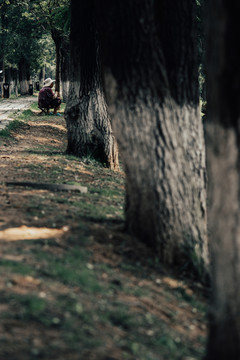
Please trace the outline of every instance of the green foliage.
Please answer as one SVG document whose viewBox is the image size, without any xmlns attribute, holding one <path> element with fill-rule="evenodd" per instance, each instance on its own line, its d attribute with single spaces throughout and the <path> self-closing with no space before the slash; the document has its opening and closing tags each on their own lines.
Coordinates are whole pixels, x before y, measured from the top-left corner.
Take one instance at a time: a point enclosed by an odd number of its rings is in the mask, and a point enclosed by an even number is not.
<svg viewBox="0 0 240 360">
<path fill-rule="evenodd" d="M 4 61 L 5 69 L 10 68 L 17 69 L 21 60 L 24 59 L 30 68 L 31 77 L 39 72 L 42 67 L 47 65 L 46 72 L 46 76 L 51 76 L 54 70 L 55 56 L 55 46 L 52 38 L 57 35 L 59 37 L 63 36 L 67 38 L 69 34 L 70 24 L 70 0 L 25 0 L 21 1 L 15 0 L 13 1 L 1 0 L 0 9 L 1 9 L 0 26 L 0 61 Z"/>
<path fill-rule="evenodd" d="M 29 2 L 28 11 L 26 16 L 32 19 L 37 20 L 38 24 L 42 26 L 46 30 L 50 31 L 50 32 L 54 31 L 58 31 L 62 32 L 63 30 L 67 33 L 70 27 L 70 0 L 33 0 Z"/>
<path fill-rule="evenodd" d="M 27 9 L 27 2 L 25 1 L 20 2 L 15 1 L 4 7 L 4 15 L 0 26 L 2 35 L 0 40 L 1 42 L 2 51 L 4 58 L 5 68 L 17 68 L 20 61 L 24 59 L 27 64 L 29 64 L 31 71 L 39 67 L 39 58 L 41 58 L 39 50 L 39 41 L 43 35 L 41 30 L 34 21 L 25 16 Z"/>
</svg>

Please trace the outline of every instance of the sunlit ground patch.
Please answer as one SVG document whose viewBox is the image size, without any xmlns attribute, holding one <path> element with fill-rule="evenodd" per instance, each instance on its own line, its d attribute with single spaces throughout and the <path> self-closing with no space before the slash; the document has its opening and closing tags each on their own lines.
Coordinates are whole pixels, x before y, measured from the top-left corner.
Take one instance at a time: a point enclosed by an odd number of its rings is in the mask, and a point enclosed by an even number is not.
<svg viewBox="0 0 240 360">
<path fill-rule="evenodd" d="M 12 241 L 25 240 L 46 239 L 57 237 L 61 236 L 68 231 L 68 227 L 64 227 L 60 229 L 43 228 L 33 227 L 32 227 L 23 226 L 15 228 L 11 228 L 0 231 L 0 240 L 3 241 Z"/>
</svg>

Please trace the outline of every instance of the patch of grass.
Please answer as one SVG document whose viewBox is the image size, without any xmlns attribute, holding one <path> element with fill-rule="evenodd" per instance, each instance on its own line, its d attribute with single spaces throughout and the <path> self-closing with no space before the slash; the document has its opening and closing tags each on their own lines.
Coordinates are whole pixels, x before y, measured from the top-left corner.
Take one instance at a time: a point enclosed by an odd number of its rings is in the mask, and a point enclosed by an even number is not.
<svg viewBox="0 0 240 360">
<path fill-rule="evenodd" d="M 10 138 L 11 136 L 11 131 L 15 131 L 24 125 L 24 122 L 18 120 L 14 120 L 12 121 L 2 130 L 0 130 L 0 137 L 6 138 Z"/>
<path fill-rule="evenodd" d="M 46 300 L 33 295 L 27 295 L 23 296 L 18 296 L 18 301 L 21 306 L 22 306 L 21 315 L 25 320 L 30 319 L 41 320 L 44 314 L 47 307 L 47 302 Z"/>
<path fill-rule="evenodd" d="M 113 308 L 102 316 L 103 321 L 109 322 L 113 325 L 121 328 L 132 334 L 126 339 L 121 339 L 121 347 L 127 349 L 130 354 L 134 355 L 134 358 L 141 360 L 152 359 L 156 359 L 157 354 L 161 354 L 164 359 L 179 360 L 191 355 L 194 358 L 202 358 L 204 355 L 204 346 L 200 345 L 199 348 L 190 348 L 190 344 L 187 344 L 180 339 L 178 334 L 172 328 L 171 330 L 154 315 L 147 312 L 132 312 L 125 304 L 117 303 L 117 310 Z"/>
<path fill-rule="evenodd" d="M 76 161 L 79 162 L 80 161 L 79 157 L 73 155 L 67 154 L 62 154 L 64 157 L 65 158 L 68 160 Z"/>
<path fill-rule="evenodd" d="M 29 109 L 25 110 L 18 116 L 18 119 L 22 120 L 27 121 L 33 116 L 34 116 L 34 113 Z"/>
<path fill-rule="evenodd" d="M 25 169 L 29 169 L 33 172 L 41 171 L 41 173 L 45 170 L 45 166 L 41 164 L 37 164 L 31 163 L 30 164 L 26 164 L 21 167 Z"/>
<path fill-rule="evenodd" d="M 102 163 L 92 156 L 92 154 L 91 154 L 81 157 L 81 162 L 82 162 L 87 165 L 90 165 L 96 167 L 104 167 L 104 164 Z"/>
<path fill-rule="evenodd" d="M 105 313 L 106 318 L 110 321 L 112 325 L 123 328 L 125 330 L 130 330 L 134 328 L 138 325 L 137 322 L 137 317 L 130 313 L 128 307 L 122 304 L 118 304 L 117 310 L 115 309 L 107 313 Z"/>
<path fill-rule="evenodd" d="M 133 287 L 128 287 L 123 289 L 126 294 L 133 295 L 140 298 L 143 297 L 147 297 L 149 293 L 149 290 L 145 288 L 135 287 L 137 288 Z"/>
<path fill-rule="evenodd" d="M 12 310 L 7 313 L 2 314 L 0 318 L 16 318 L 22 321 L 36 321 L 43 324 L 43 325 L 48 326 L 53 324 L 53 316 L 49 315 L 48 307 L 49 305 L 47 300 L 31 294 L 24 294 L 24 295 L 13 293 L 11 295 L 4 299 L 9 305 Z"/>
<path fill-rule="evenodd" d="M 2 259 L 0 259 L 0 271 L 6 271 L 6 269 L 11 272 L 23 275 L 29 275 L 34 273 L 33 269 L 29 266 L 28 265 L 21 262 L 8 260 Z"/>
<path fill-rule="evenodd" d="M 74 320 L 72 321 L 68 320 L 64 325 L 65 332 L 64 333 L 64 337 L 65 341 L 69 344 L 70 348 L 75 351 L 78 351 L 79 359 L 81 359 L 81 353 L 83 350 L 90 349 L 92 350 L 97 348 L 103 345 L 102 341 L 98 339 L 96 335 L 94 337 L 94 325 L 92 326 L 87 325 L 83 323 L 82 322 L 80 328 L 76 328 L 76 324 L 74 327 Z"/>
<path fill-rule="evenodd" d="M 53 278 L 57 279 L 65 284 L 73 286 L 80 286 L 81 290 L 88 293 L 92 293 L 101 292 L 102 288 L 99 282 L 91 268 L 89 269 L 88 263 L 87 263 L 89 255 L 87 251 L 78 247 L 76 247 L 62 257 L 56 257 L 48 262 L 48 266 L 45 272 L 45 274 Z"/>
<path fill-rule="evenodd" d="M 38 102 L 37 101 L 35 102 L 30 105 L 30 109 L 32 110 L 36 110 L 34 111 L 38 110 L 40 111 L 40 109 L 38 107 Z"/>
<path fill-rule="evenodd" d="M 70 203 L 69 199 L 65 198 L 61 197 L 63 198 L 57 197 L 59 198 L 55 198 L 54 201 L 55 202 L 59 204 L 69 204 Z"/>
<path fill-rule="evenodd" d="M 107 206 L 107 205 L 102 203 L 102 202 L 98 203 L 97 202 L 92 203 L 84 201 L 81 201 L 77 202 L 73 202 L 72 205 L 76 207 L 79 211 L 79 215 L 88 217 L 89 218 L 96 221 L 103 221 L 107 219 L 109 219 L 118 218 L 123 219 L 123 213 L 122 209 L 119 209 L 113 206 Z"/>
<path fill-rule="evenodd" d="M 45 146 L 38 146 L 33 148 L 25 149 L 24 151 L 30 154 L 35 154 L 47 156 L 57 156 L 62 155 L 64 154 L 58 151 L 57 150 L 55 146 L 47 145 L 43 145 Z"/>
<path fill-rule="evenodd" d="M 10 99 L 17 99 L 18 98 L 15 94 L 11 94 L 10 97 Z"/>
<path fill-rule="evenodd" d="M 38 101 L 35 102 L 30 105 L 30 109 L 36 111 L 40 111 L 39 107 L 38 106 Z M 67 104 L 63 103 L 62 102 L 60 111 L 61 113 L 64 112 L 66 105 Z"/>
<path fill-rule="evenodd" d="M 114 182 L 116 184 L 120 185 L 124 185 L 125 180 L 122 178 L 117 176 L 113 173 L 112 172 L 112 176 L 110 176 L 99 179 L 100 182 L 104 184 L 105 183 Z"/>
<path fill-rule="evenodd" d="M 174 289 L 174 293 L 175 292 L 177 297 L 182 299 L 187 302 L 194 308 L 198 310 L 199 312 L 206 313 L 207 309 L 207 308 L 206 304 L 202 303 L 195 298 L 194 296 L 187 294 L 185 289 L 181 287 L 178 287 Z"/>
<path fill-rule="evenodd" d="M 105 188 L 102 188 L 93 187 L 89 188 L 89 193 L 92 194 L 99 196 L 108 197 L 110 197 L 112 199 L 114 197 L 123 196 L 124 194 L 124 190 L 117 188 L 113 188 L 113 189 L 109 187 Z"/>
</svg>

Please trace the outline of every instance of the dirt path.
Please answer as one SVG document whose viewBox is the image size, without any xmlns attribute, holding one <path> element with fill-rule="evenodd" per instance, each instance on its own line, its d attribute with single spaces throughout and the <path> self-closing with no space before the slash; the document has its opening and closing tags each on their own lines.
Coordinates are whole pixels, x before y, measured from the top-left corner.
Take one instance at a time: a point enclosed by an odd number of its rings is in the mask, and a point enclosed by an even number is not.
<svg viewBox="0 0 240 360">
<path fill-rule="evenodd" d="M 0 349 L 0 360 L 11 360 L 53 359 L 60 360 L 194 360 L 203 358 L 206 333 L 206 322 L 205 318 L 206 302 L 202 295 L 204 290 L 199 284 L 176 277 L 168 270 L 161 266 L 150 250 L 124 232 L 124 174 L 110 171 L 90 159 L 80 160 L 65 154 L 66 144 L 66 130 L 63 117 L 40 117 L 33 113 L 26 123 L 12 133 L 12 137 L 0 139 Z M 77 184 L 87 187 L 87 193 L 62 192 L 5 185 L 7 181 L 25 181 L 62 184 Z"/>
<path fill-rule="evenodd" d="M 36 101 L 36 98 L 32 96 L 27 96 L 23 97 L 20 97 L 16 99 L 4 99 L 0 101 L 0 130 L 2 130 L 8 125 L 10 121 L 14 119 L 14 114 L 29 108 L 30 104 Z"/>
</svg>

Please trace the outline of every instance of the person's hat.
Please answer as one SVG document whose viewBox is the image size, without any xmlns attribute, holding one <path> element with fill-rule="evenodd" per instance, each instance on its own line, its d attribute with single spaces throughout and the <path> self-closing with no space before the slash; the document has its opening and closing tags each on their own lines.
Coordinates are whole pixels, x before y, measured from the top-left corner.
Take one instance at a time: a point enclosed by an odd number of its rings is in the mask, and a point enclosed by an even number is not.
<svg viewBox="0 0 240 360">
<path fill-rule="evenodd" d="M 47 78 L 44 82 L 44 86 L 52 86 L 50 85 L 56 81 L 51 79 L 52 78 Z"/>
</svg>

